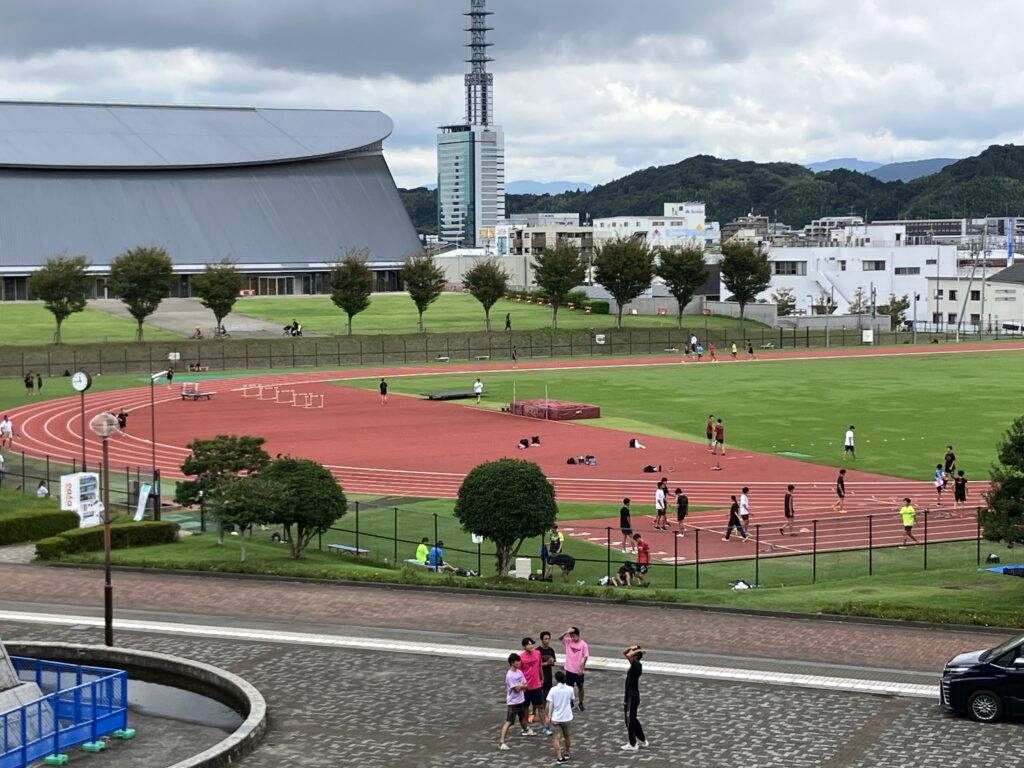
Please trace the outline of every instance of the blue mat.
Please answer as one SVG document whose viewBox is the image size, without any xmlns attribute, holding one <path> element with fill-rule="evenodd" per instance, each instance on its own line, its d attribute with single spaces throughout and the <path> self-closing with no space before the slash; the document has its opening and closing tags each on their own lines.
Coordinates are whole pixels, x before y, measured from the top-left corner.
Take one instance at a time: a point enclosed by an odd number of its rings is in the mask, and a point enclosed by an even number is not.
<svg viewBox="0 0 1024 768">
<path fill-rule="evenodd" d="M 985 568 L 981 568 L 978 570 L 985 570 L 997 573 L 1020 576 L 1024 576 L 1024 564 L 1018 564 L 1014 565 L 1003 565 Z"/>
</svg>

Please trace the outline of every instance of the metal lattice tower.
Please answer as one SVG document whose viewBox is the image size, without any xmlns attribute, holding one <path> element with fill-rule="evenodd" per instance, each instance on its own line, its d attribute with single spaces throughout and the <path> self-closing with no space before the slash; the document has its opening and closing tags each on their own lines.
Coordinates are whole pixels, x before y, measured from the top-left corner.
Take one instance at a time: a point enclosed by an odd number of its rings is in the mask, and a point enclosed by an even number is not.
<svg viewBox="0 0 1024 768">
<path fill-rule="evenodd" d="M 487 24 L 486 17 L 492 14 L 486 10 L 486 0 L 470 0 L 471 10 L 463 15 L 470 16 L 471 26 L 464 31 L 470 32 L 471 41 L 468 45 L 472 54 L 466 61 L 471 64 L 471 72 L 465 76 L 466 104 L 466 112 L 465 119 L 467 124 L 487 126 L 493 123 L 492 93 L 493 75 L 486 71 L 486 63 L 493 60 L 487 54 L 487 49 L 491 44 L 486 41 L 486 32 L 493 30 Z"/>
</svg>

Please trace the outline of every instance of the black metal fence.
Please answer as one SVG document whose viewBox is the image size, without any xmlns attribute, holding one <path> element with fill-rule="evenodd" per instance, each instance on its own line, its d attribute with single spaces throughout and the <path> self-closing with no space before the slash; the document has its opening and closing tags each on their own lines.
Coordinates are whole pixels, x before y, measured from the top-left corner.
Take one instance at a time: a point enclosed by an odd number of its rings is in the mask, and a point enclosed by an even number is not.
<svg viewBox="0 0 1024 768">
<path fill-rule="evenodd" d="M 793 535 L 780 531 L 781 521 L 751 525 L 747 542 L 734 538 L 730 555 L 711 554 L 709 543 L 721 541 L 725 527 L 702 515 L 699 524 L 686 526 L 684 538 L 671 533 L 671 549 L 653 552 L 648 576 L 652 585 L 663 588 L 713 588 L 740 581 L 753 585 L 779 586 L 899 572 L 981 565 L 983 558 L 983 533 L 975 510 L 922 509 L 913 533 L 918 541 L 903 549 L 903 522 L 896 512 L 800 520 Z M 425 537 L 428 544 L 444 541 L 445 560 L 465 570 L 490 573 L 495 549 L 490 541 L 475 542 L 450 515 L 355 502 L 353 510 L 318 540 L 320 550 L 338 549 L 397 564 L 413 563 L 416 548 Z M 611 527 L 591 528 L 567 520 L 559 525 L 566 534 L 565 551 L 577 561 L 569 580 L 595 584 L 612 579 L 626 560 L 635 561 L 635 555 L 623 551 L 620 529 Z M 545 569 L 540 556 L 541 538 L 526 541 L 519 556 L 530 556 L 532 574 Z M 562 578 L 560 568 L 553 568 L 555 580 Z"/>
</svg>

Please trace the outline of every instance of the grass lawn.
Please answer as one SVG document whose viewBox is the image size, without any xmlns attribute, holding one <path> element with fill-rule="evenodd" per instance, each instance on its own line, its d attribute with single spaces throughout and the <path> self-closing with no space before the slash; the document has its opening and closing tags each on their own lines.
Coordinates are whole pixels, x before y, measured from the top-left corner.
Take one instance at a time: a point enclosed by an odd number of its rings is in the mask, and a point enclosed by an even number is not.
<svg viewBox="0 0 1024 768">
<path fill-rule="evenodd" d="M 937 566 L 927 571 L 879 573 L 871 577 L 860 575 L 809 585 L 763 588 L 740 591 L 730 589 L 728 582 L 733 576 L 753 581 L 751 560 L 702 566 L 701 590 L 684 583 L 682 589 L 672 589 L 663 572 L 654 572 L 652 589 L 597 587 L 589 577 L 587 585 L 500 580 L 492 578 L 472 579 L 429 573 L 417 568 L 317 551 L 315 542 L 302 561 L 291 560 L 287 546 L 270 542 L 265 531 L 246 541 L 247 561 L 241 564 L 238 536 L 227 536 L 225 546 L 218 545 L 215 532 L 187 537 L 176 543 L 117 550 L 112 555 L 115 565 L 263 574 L 283 576 L 429 584 L 449 584 L 475 588 L 512 590 L 517 592 L 585 595 L 622 600 L 647 600 L 758 609 L 909 619 L 955 623 L 1024 627 L 1024 579 L 977 571 L 973 565 Z M 101 563 L 103 553 L 93 552 L 66 557 L 72 562 Z M 493 562 L 484 564 L 484 574 L 493 573 Z M 472 567 L 455 556 L 456 564 Z M 584 577 L 584 568 L 574 575 Z"/>
<path fill-rule="evenodd" d="M 1024 399 L 1023 352 L 1011 352 L 773 361 L 768 357 L 756 362 L 567 370 L 485 372 L 486 407 L 497 408 L 516 399 L 549 397 L 599 404 L 603 416 L 593 424 L 629 432 L 703 441 L 706 414 L 723 417 L 729 445 L 770 453 L 786 451 L 805 454 L 807 461 L 830 465 L 841 464 L 843 432 L 850 423 L 857 427 L 857 469 L 927 481 L 950 443 L 954 446 L 960 468 L 975 480 L 986 476 L 998 441 L 1020 411 Z M 392 392 L 415 395 L 424 390 L 422 376 L 388 378 Z M 469 387 L 474 375 L 439 375 L 429 383 L 433 389 Z M 376 381 L 364 380 L 350 384 L 373 389 Z"/>
<path fill-rule="evenodd" d="M 296 318 L 307 330 L 327 334 L 345 334 L 347 317 L 326 297 L 303 297 L 273 298 L 256 297 L 238 299 L 234 311 L 285 325 Z M 418 329 L 415 305 L 406 294 L 374 295 L 368 309 L 353 319 L 353 332 L 357 334 L 393 334 L 416 333 Z M 445 293 L 424 314 L 425 331 L 430 332 L 484 331 L 484 316 L 481 304 L 469 294 Z M 499 300 L 491 310 L 492 331 L 503 330 L 505 314 L 510 312 L 514 331 L 530 331 L 551 328 L 551 308 L 505 300 Z M 615 320 L 613 315 L 588 315 L 579 310 L 568 310 L 563 307 L 558 310 L 559 329 L 613 328 Z M 623 317 L 624 329 L 663 328 L 676 328 L 676 318 L 668 316 L 637 315 Z M 707 318 L 709 329 L 740 328 L 738 319 L 717 316 Z M 684 328 L 704 328 L 705 318 L 700 316 L 684 316 Z M 760 329 L 766 326 L 747 320 L 747 328 Z"/>
<path fill-rule="evenodd" d="M 52 343 L 56 325 L 53 316 L 40 302 L 0 302 L 0 327 L 5 329 L 4 345 L 47 345 Z M 62 342 L 69 344 L 77 344 L 133 341 L 136 328 L 134 320 L 117 317 L 101 311 L 87 308 L 81 312 L 74 314 L 62 323 Z M 153 341 L 177 339 L 182 337 L 151 325 L 144 324 L 145 339 Z"/>
</svg>

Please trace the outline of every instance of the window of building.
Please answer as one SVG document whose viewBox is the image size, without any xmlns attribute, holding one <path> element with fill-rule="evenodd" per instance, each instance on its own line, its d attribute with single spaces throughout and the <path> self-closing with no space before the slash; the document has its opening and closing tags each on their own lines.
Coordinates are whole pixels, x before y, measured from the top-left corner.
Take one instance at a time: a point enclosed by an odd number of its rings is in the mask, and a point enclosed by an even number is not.
<svg viewBox="0 0 1024 768">
<path fill-rule="evenodd" d="M 955 325 L 957 321 L 957 313 L 953 312 L 947 314 L 947 322 L 951 325 Z"/>
<path fill-rule="evenodd" d="M 950 290 L 949 293 L 949 300 L 953 301 L 957 301 L 958 291 L 954 290 Z"/>
<path fill-rule="evenodd" d="M 839 270 L 842 271 L 846 271 L 847 267 L 847 262 L 844 260 L 838 261 L 839 265 Z"/>
<path fill-rule="evenodd" d="M 935 296 L 936 300 L 940 300 L 944 298 L 944 293 L 943 289 L 937 289 L 935 293 Z"/>
<path fill-rule="evenodd" d="M 942 317 L 941 313 L 937 312 L 933 314 L 933 323 L 937 325 L 941 325 L 942 321 Z"/>
<path fill-rule="evenodd" d="M 981 290 L 970 290 L 970 301 L 981 301 Z"/>
<path fill-rule="evenodd" d="M 777 275 L 800 276 L 806 275 L 807 271 L 807 263 L 804 261 L 776 261 L 771 263 L 773 264 L 773 274 Z"/>
<path fill-rule="evenodd" d="M 970 320 L 971 324 L 977 326 L 981 324 L 981 314 L 970 314 Z"/>
<path fill-rule="evenodd" d="M 934 259 L 926 259 L 926 265 L 933 265 L 937 264 L 937 260 L 933 258 Z"/>
<path fill-rule="evenodd" d="M 862 262 L 862 267 L 863 271 L 885 271 L 886 267 L 886 262 L 883 260 L 873 260 L 871 261 L 866 261 Z"/>
<path fill-rule="evenodd" d="M 920 267 L 896 267 L 894 271 L 896 275 L 917 275 L 921 273 Z"/>
<path fill-rule="evenodd" d="M 666 224 L 665 223 L 664 221 L 652 221 L 652 226 L 657 227 L 662 227 Z"/>
</svg>

